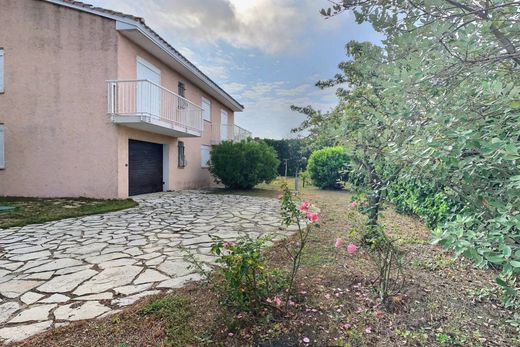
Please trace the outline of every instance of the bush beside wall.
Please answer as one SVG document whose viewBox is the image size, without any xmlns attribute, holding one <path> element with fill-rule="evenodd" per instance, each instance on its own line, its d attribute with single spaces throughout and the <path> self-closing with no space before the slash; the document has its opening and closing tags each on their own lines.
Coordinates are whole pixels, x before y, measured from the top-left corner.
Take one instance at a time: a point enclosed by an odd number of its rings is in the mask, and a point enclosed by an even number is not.
<svg viewBox="0 0 520 347">
<path fill-rule="evenodd" d="M 226 141 L 212 148 L 211 159 L 210 172 L 214 175 L 218 182 L 224 184 L 227 188 L 236 189 L 251 189 L 259 183 L 269 183 L 277 177 L 277 169 L 280 163 L 276 156 L 274 149 L 262 141 L 258 141 L 246 140 L 248 141 L 236 142 Z"/>
</svg>

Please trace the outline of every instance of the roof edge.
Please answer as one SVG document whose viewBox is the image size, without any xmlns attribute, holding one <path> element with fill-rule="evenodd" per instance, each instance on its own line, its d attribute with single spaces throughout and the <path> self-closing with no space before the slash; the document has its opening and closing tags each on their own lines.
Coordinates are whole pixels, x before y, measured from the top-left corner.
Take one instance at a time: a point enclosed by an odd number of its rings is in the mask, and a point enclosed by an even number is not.
<svg viewBox="0 0 520 347">
<path fill-rule="evenodd" d="M 235 112 L 240 112 L 244 110 L 244 106 L 241 104 L 221 87 L 198 68 L 145 23 L 143 18 L 95 6 L 78 1 L 70 0 L 43 0 L 43 1 L 57 5 L 71 8 L 121 22 L 133 26 L 144 34 L 149 39 L 153 41 L 159 41 L 154 43 L 164 50 L 179 63 L 187 68 L 194 76 L 198 78 L 209 87 L 213 89 L 225 99 L 235 106 Z"/>
</svg>

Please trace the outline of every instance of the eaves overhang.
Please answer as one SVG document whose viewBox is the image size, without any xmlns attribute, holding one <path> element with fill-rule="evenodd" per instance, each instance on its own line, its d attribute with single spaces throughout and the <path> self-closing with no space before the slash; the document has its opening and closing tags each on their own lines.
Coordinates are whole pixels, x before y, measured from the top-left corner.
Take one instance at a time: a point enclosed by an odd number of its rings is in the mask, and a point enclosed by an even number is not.
<svg viewBox="0 0 520 347">
<path fill-rule="evenodd" d="M 216 99 L 234 112 L 240 112 L 244 110 L 244 106 L 242 105 L 207 76 L 185 57 L 165 40 L 147 25 L 142 18 L 133 16 L 110 10 L 93 6 L 79 1 L 67 0 L 42 0 L 50 3 L 71 8 L 103 17 L 111 19 L 116 21 L 116 28 L 121 34 L 137 44 L 183 75 L 202 90 Z"/>
</svg>

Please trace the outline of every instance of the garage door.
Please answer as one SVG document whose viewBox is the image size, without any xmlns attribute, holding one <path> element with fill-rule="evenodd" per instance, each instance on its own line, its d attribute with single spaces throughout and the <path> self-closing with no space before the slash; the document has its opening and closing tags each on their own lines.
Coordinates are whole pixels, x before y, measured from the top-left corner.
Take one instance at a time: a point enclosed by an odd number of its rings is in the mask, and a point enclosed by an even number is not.
<svg viewBox="0 0 520 347">
<path fill-rule="evenodd" d="M 129 140 L 129 195 L 136 195 L 163 191 L 163 145 L 153 143 L 134 140 Z"/>
</svg>

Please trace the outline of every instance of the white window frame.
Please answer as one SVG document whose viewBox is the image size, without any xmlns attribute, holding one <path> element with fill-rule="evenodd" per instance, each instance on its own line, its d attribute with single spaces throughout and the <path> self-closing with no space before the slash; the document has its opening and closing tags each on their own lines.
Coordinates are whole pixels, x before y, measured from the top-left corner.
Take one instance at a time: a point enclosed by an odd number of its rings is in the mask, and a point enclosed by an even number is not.
<svg viewBox="0 0 520 347">
<path fill-rule="evenodd" d="M 0 123 L 0 170 L 6 169 L 5 168 L 5 128 L 3 123 Z"/>
<path fill-rule="evenodd" d="M 200 149 L 201 155 L 201 168 L 209 168 L 210 166 L 211 155 L 211 151 L 212 147 L 209 145 L 201 145 L 201 151 Z M 207 158 L 206 156 L 205 158 L 204 152 L 207 151 Z"/>
<path fill-rule="evenodd" d="M 203 110 L 202 114 L 203 118 L 203 120 L 210 122 L 211 122 L 211 101 L 208 99 L 204 97 L 202 97 L 202 100 L 201 105 Z M 207 109 L 206 107 L 207 105 Z"/>
<path fill-rule="evenodd" d="M 4 93 L 5 92 L 4 73 L 4 67 L 5 53 L 3 48 L 0 48 L 0 93 Z"/>
</svg>

